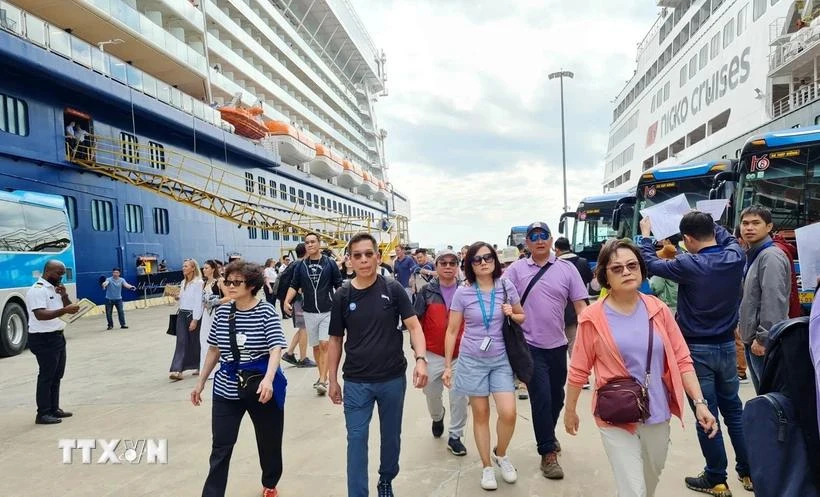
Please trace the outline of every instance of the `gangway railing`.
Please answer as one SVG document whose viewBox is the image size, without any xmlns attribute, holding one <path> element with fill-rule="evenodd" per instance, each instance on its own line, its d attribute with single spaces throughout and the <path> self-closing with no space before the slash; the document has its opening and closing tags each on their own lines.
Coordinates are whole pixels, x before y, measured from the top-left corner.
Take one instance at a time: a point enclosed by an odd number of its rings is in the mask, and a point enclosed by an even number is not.
<svg viewBox="0 0 820 497">
<path fill-rule="evenodd" d="M 364 231 L 373 234 L 383 248 L 397 242 L 396 223 L 374 218 L 343 215 L 324 216 L 311 211 L 304 199 L 291 202 L 278 200 L 279 193 L 257 183 L 256 175 L 247 177 L 219 167 L 203 159 L 153 145 L 146 146 L 134 141 L 119 140 L 101 136 L 88 135 L 79 145 L 72 138 L 66 141 L 66 157 L 68 161 L 85 169 L 134 186 L 142 188 L 246 227 L 300 236 L 315 232 L 331 247 L 344 246 L 353 234 Z"/>
</svg>

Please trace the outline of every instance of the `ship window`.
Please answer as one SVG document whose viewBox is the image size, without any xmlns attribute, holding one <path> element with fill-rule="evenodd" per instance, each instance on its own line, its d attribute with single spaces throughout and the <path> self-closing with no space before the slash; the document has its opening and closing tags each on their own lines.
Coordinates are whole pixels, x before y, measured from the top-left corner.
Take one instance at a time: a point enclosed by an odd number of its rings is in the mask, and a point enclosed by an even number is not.
<svg viewBox="0 0 820 497">
<path fill-rule="evenodd" d="M 688 66 L 684 65 L 681 67 L 680 74 L 680 80 L 679 84 L 681 88 L 682 87 L 686 84 L 687 80 L 687 67 Z"/>
<path fill-rule="evenodd" d="M 290 241 L 290 235 L 286 233 L 282 236 L 283 241 Z"/>
<path fill-rule="evenodd" d="M 279 187 L 281 200 L 287 200 L 287 188 L 285 184 L 284 183 L 280 183 Z"/>
<path fill-rule="evenodd" d="M 738 13 L 736 26 L 737 28 L 737 36 L 739 37 L 744 31 L 746 24 L 747 15 L 748 9 L 748 3 L 742 7 Z"/>
<path fill-rule="evenodd" d="M 269 189 L 271 198 L 276 198 L 277 192 L 276 193 L 277 187 L 276 183 L 274 180 L 270 180 L 269 183 Z"/>
<path fill-rule="evenodd" d="M 296 190 L 294 187 L 290 187 L 289 189 L 290 197 L 290 202 L 295 203 L 296 203 Z"/>
<path fill-rule="evenodd" d="M 264 177 L 260 176 L 257 177 L 258 185 L 258 191 L 260 196 L 265 196 L 267 195 L 266 186 L 266 181 Z"/>
<path fill-rule="evenodd" d="M 154 208 L 153 210 L 154 232 L 157 234 L 169 234 L 170 230 L 169 223 L 169 217 L 168 210 L 163 208 Z"/>
<path fill-rule="evenodd" d="M 333 207 L 332 211 L 334 212 L 338 212 L 338 206 L 337 201 L 334 200 L 332 203 Z"/>
<path fill-rule="evenodd" d="M 269 240 L 270 238 L 270 230 L 266 229 L 263 228 L 261 231 L 261 239 L 264 240 Z M 266 226 L 268 225 L 263 225 Z"/>
<path fill-rule="evenodd" d="M 725 0 L 712 0 L 712 13 L 714 13 L 717 9 L 724 1 Z"/>
<path fill-rule="evenodd" d="M 820 115 L 816 115 L 814 119 L 814 124 L 816 125 L 820 125 Z"/>
<path fill-rule="evenodd" d="M 133 164 L 137 164 L 139 161 L 138 140 L 135 135 L 125 132 L 120 132 L 121 149 L 122 161 Z"/>
<path fill-rule="evenodd" d="M 689 78 L 692 79 L 695 75 L 697 72 L 698 67 L 697 60 L 697 54 L 690 59 L 688 66 L 688 70 Z"/>
<path fill-rule="evenodd" d="M 717 33 L 712 38 L 710 43 L 711 47 L 711 51 L 710 58 L 713 59 L 719 54 L 720 50 L 720 38 L 721 34 Z"/>
<path fill-rule="evenodd" d="M 732 17 L 725 26 L 723 30 L 723 49 L 727 48 L 731 43 L 733 39 L 734 31 L 734 22 L 736 21 Z"/>
<path fill-rule="evenodd" d="M 27 103 L 20 99 L 0 94 L 0 131 L 21 136 L 27 136 L 29 133 L 29 124 Z"/>
<path fill-rule="evenodd" d="M 767 5 L 767 0 L 753 0 L 753 21 L 757 21 L 766 11 Z"/>
<path fill-rule="evenodd" d="M 275 240 L 280 240 L 280 233 L 277 231 L 273 231 L 272 234 L 272 239 Z"/>
<path fill-rule="evenodd" d="M 165 153 L 163 145 L 149 140 L 149 145 L 150 167 L 157 169 L 164 170 L 166 169 Z"/>
<path fill-rule="evenodd" d="M 301 188 L 299 191 L 298 189 L 298 195 L 299 201 L 297 202 L 301 205 L 305 205 L 304 192 Z"/>
<path fill-rule="evenodd" d="M 727 126 L 731 110 L 729 108 L 711 120 L 707 124 L 707 131 L 709 135 L 711 135 Z"/>
<path fill-rule="evenodd" d="M 257 239 L 258 237 L 258 230 L 256 227 L 256 222 L 254 221 L 250 221 L 251 226 L 248 227 L 248 233 L 249 239 Z"/>
<path fill-rule="evenodd" d="M 113 209 L 111 201 L 98 200 L 94 199 L 91 203 L 92 228 L 96 231 L 113 231 Z"/>
<path fill-rule="evenodd" d="M 254 178 L 253 173 L 249 172 L 245 172 L 245 187 L 247 192 L 252 193 L 254 192 Z"/>
<path fill-rule="evenodd" d="M 126 220 L 126 231 L 132 233 L 141 233 L 144 231 L 143 224 L 143 211 L 141 205 L 130 204 L 126 204 L 125 208 Z"/>
<path fill-rule="evenodd" d="M 77 202 L 75 197 L 69 196 L 64 196 L 65 204 L 67 212 L 72 228 L 75 229 L 78 227 L 77 208 Z"/>
<path fill-rule="evenodd" d="M 771 0 L 770 3 L 770 5 L 774 5 L 780 0 Z"/>
<path fill-rule="evenodd" d="M 703 69 L 707 64 L 709 60 L 709 45 L 707 44 L 701 48 L 699 55 L 699 69 Z"/>
</svg>

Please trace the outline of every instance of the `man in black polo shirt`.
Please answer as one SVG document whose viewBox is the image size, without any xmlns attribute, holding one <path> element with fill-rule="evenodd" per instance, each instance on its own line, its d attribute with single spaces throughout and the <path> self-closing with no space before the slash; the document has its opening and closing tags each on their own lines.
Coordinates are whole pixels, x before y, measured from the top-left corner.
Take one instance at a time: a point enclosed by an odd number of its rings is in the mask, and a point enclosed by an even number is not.
<svg viewBox="0 0 820 497">
<path fill-rule="evenodd" d="M 422 329 L 403 286 L 395 280 L 389 280 L 377 275 L 380 261 L 376 240 L 368 233 L 359 233 L 352 238 L 349 244 L 350 256 L 356 276 L 334 294 L 330 321 L 328 357 L 330 399 L 337 405 L 343 402 L 342 390 L 338 380 L 338 367 L 341 360 L 343 338 L 347 332 L 345 347 L 346 359 L 343 367 L 344 389 L 344 410 L 347 432 L 347 467 L 348 497 L 368 497 L 368 438 L 374 403 L 378 403 L 381 443 L 381 461 L 379 470 L 378 497 L 393 497 L 392 482 L 399 470 L 400 438 L 406 382 L 407 363 L 403 349 L 403 333 L 396 329 L 397 318 L 401 318 L 410 332 L 411 342 L 416 355 L 412 382 L 416 388 L 423 388 L 427 382 L 426 344 Z"/>
</svg>

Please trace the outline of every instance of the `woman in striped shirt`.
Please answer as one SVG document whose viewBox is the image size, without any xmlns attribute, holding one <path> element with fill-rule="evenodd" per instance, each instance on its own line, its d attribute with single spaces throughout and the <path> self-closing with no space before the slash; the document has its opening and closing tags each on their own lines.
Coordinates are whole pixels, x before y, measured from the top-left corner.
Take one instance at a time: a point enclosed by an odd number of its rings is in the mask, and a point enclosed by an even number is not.
<svg viewBox="0 0 820 497">
<path fill-rule="evenodd" d="M 210 470 L 203 489 L 202 497 L 221 497 L 225 495 L 230 459 L 244 413 L 248 412 L 254 425 L 262 470 L 263 497 L 278 497 L 276 486 L 282 474 L 282 445 L 285 389 L 286 381 L 279 366 L 282 348 L 287 346 L 279 317 L 271 304 L 254 297 L 264 285 L 264 272 L 262 266 L 237 260 L 225 268 L 224 289 L 233 302 L 216 308 L 208 337 L 209 348 L 200 380 L 191 393 L 191 401 L 195 406 L 199 406 L 206 379 L 219 361 L 220 367 L 214 378 L 212 414 L 212 450 L 210 458 Z M 240 398 L 239 375 L 244 372 L 253 372 L 264 375 L 255 393 L 245 398 Z M 234 352 L 239 354 L 239 362 L 235 361 Z M 235 329 L 231 330 L 231 319 Z"/>
</svg>

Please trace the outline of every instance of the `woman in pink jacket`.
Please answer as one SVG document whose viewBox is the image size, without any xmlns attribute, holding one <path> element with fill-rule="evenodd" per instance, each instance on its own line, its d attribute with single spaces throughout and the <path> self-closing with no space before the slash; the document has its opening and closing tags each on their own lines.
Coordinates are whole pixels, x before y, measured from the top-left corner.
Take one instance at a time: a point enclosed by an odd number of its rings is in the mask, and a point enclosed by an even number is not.
<svg viewBox="0 0 820 497">
<path fill-rule="evenodd" d="M 682 419 L 684 390 L 697 406 L 695 417 L 711 438 L 718 432 L 718 425 L 703 399 L 688 348 L 668 307 L 656 297 L 640 294 L 639 288 L 646 275 L 646 267 L 637 248 L 628 240 L 612 240 L 601 249 L 596 270 L 596 280 L 609 291 L 607 297 L 588 307 L 579 317 L 577 336 L 571 358 L 564 420 L 566 431 L 571 435 L 577 434 L 579 423 L 577 404 L 583 386 L 594 370 L 596 391 L 592 403 L 594 412 L 598 396 L 598 390 L 616 377 L 632 377 L 645 387 L 650 320 L 654 331 L 648 392 L 649 417 L 642 423 L 608 424 L 596 416 L 605 450 L 613 470 L 618 497 L 650 497 L 654 495 L 668 452 L 671 415 Z"/>
</svg>

